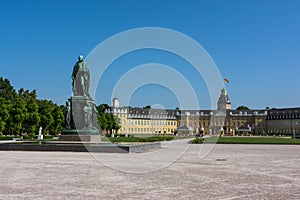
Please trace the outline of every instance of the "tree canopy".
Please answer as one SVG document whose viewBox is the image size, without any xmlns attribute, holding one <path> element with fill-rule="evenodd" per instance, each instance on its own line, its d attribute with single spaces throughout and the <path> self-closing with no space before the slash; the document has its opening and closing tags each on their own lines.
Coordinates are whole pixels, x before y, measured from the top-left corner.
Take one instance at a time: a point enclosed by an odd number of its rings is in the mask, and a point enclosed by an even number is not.
<svg viewBox="0 0 300 200">
<path fill-rule="evenodd" d="M 120 119 L 116 116 L 108 112 L 105 112 L 111 109 L 109 105 L 107 104 L 101 104 L 98 106 L 96 106 L 96 108 L 98 112 L 98 117 L 97 115 L 99 125 L 100 125 L 102 131 L 106 132 L 106 131 L 114 129 L 115 130 L 121 129 L 120 128 Z"/>
<path fill-rule="evenodd" d="M 237 110 L 251 110 L 246 106 L 242 106 L 244 105 L 237 107 L 236 111 Z"/>
<path fill-rule="evenodd" d="M 51 134 L 57 134 L 61 132 L 64 120 L 64 116 L 62 111 L 60 107 L 52 102 L 47 100 L 41 100 L 37 99 L 37 95 L 36 90 L 31 91 L 20 88 L 17 93 L 8 79 L 4 79 L 0 76 L 0 134 L 21 135 L 25 133 L 32 134 L 37 134 L 40 126 L 42 126 L 44 132 Z"/>
<path fill-rule="evenodd" d="M 37 134 L 40 126 L 42 128 L 44 133 L 55 135 L 59 134 L 65 126 L 65 118 L 64 114 L 67 108 L 64 104 L 59 106 L 51 101 L 38 99 L 36 90 L 31 91 L 20 88 L 17 93 L 9 80 L 0 77 L 0 134 L 11 135 L 18 135 L 20 136 L 26 133 L 29 134 Z M 108 112 L 111 108 L 108 104 L 102 104 L 96 107 L 98 113 L 97 116 L 101 129 L 107 131 L 112 129 L 116 130 L 120 129 L 120 119 L 115 115 Z"/>
<path fill-rule="evenodd" d="M 3 79 L 1 76 L 0 79 L 0 97 L 2 97 L 6 100 L 13 102 L 16 98 L 17 94 L 15 90 L 8 79 Z"/>
</svg>

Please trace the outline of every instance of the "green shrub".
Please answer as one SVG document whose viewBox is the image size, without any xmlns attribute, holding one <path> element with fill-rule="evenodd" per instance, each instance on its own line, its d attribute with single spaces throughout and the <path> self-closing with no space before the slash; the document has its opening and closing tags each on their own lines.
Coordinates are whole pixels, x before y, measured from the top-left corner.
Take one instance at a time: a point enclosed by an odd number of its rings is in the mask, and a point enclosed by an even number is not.
<svg viewBox="0 0 300 200">
<path fill-rule="evenodd" d="M 109 141 L 117 143 L 118 142 L 151 142 L 168 141 L 172 140 L 176 137 L 172 136 L 152 136 L 150 137 L 113 137 L 115 138 L 107 137 L 107 138 Z"/>
<path fill-rule="evenodd" d="M 0 140 L 12 140 L 12 139 L 17 137 L 13 136 L 0 136 Z"/>
<path fill-rule="evenodd" d="M 202 144 L 204 141 L 204 139 L 199 137 L 198 137 L 190 142 L 193 144 Z"/>
<path fill-rule="evenodd" d="M 291 144 L 295 145 L 296 144 L 300 144 L 300 140 L 296 139 L 287 138 L 279 137 L 218 137 L 220 138 L 214 137 L 208 137 L 210 138 L 200 139 L 202 138 L 197 138 L 191 141 L 192 144 L 204 143 L 209 143 L 228 144 L 282 144 L 286 145 Z"/>
<path fill-rule="evenodd" d="M 52 140 L 53 136 L 51 135 L 44 135 L 43 140 Z"/>
</svg>

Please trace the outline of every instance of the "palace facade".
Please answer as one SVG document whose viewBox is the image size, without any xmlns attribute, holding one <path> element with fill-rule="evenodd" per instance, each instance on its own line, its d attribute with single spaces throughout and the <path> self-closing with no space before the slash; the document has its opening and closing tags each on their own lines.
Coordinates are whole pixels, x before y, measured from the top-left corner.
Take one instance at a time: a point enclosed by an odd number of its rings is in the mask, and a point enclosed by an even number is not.
<svg viewBox="0 0 300 200">
<path fill-rule="evenodd" d="M 118 134 L 143 135 L 161 135 L 159 134 L 167 135 L 180 134 L 182 129 L 185 134 L 194 134 L 203 135 L 207 134 L 236 135 L 283 135 L 300 134 L 300 108 L 291 108 L 264 110 L 260 109 L 248 110 L 231 110 L 231 103 L 226 90 L 222 88 L 216 110 L 190 110 L 168 109 L 139 108 L 123 107 L 119 107 L 119 101 L 116 97 L 112 101 L 112 105 L 110 109 L 106 110 L 107 113 L 111 113 L 117 116 L 120 120 L 120 124 L 121 128 L 118 130 Z"/>
<path fill-rule="evenodd" d="M 286 108 L 284 109 L 272 109 L 268 111 L 268 115 L 266 119 L 266 126 L 267 134 L 272 135 L 280 135 L 278 134 L 285 135 L 294 135 L 292 134 L 300 135 L 300 108 Z"/>
<path fill-rule="evenodd" d="M 176 115 L 175 110 L 169 109 L 165 109 L 139 108 L 123 107 L 119 107 L 119 102 L 117 98 L 113 98 L 111 110 L 106 110 L 106 112 L 109 112 L 115 115 L 120 119 L 120 123 L 121 127 L 118 131 L 119 134 L 142 134 L 146 135 L 155 134 L 174 134 L 178 126 L 178 123 Z"/>
</svg>

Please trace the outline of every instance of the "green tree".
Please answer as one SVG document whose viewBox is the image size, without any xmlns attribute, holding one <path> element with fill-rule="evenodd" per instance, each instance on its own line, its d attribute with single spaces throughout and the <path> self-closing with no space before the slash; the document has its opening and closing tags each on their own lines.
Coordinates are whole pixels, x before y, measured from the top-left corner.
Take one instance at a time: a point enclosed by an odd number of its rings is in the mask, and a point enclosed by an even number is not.
<svg viewBox="0 0 300 200">
<path fill-rule="evenodd" d="M 62 112 L 64 118 L 62 123 L 62 127 L 66 127 L 65 115 L 67 112 L 67 106 L 65 105 L 61 105 L 59 106 Z"/>
<path fill-rule="evenodd" d="M 48 130 L 55 134 L 59 133 L 62 129 L 64 118 L 62 108 L 55 104 L 51 101 L 45 100 L 38 100 L 37 97 L 36 90 L 31 91 L 20 88 L 17 93 L 13 87 L 10 83 L 8 79 L 4 79 L 0 76 L 0 134 L 4 133 L 3 132 L 11 134 L 20 134 L 24 132 L 33 133 L 37 133 L 39 126 L 43 126 L 43 130 Z"/>
<path fill-rule="evenodd" d="M 10 109 L 12 106 L 11 102 L 10 101 L 5 99 L 2 97 L 0 97 L 0 132 L 1 136 L 2 134 L 7 132 L 7 129 L 10 116 Z"/>
<path fill-rule="evenodd" d="M 242 105 L 242 106 L 237 107 L 236 111 L 237 110 L 251 110 L 247 107 Z"/>
<path fill-rule="evenodd" d="M 100 104 L 102 105 L 96 106 L 96 108 L 98 112 L 97 116 L 98 122 L 102 130 L 112 130 L 112 129 L 116 130 L 120 129 L 120 119 L 116 116 L 110 113 L 106 113 L 105 111 L 111 109 L 109 105 L 105 104 Z"/>
<path fill-rule="evenodd" d="M 106 121 L 105 114 L 103 113 L 98 113 L 97 115 L 97 119 L 101 129 L 103 130 L 107 130 L 108 128 L 107 119 Z"/>
<path fill-rule="evenodd" d="M 26 117 L 27 112 L 25 103 L 23 99 L 18 97 L 17 97 L 16 101 L 12 106 L 9 113 L 10 117 L 8 121 L 10 132 L 11 134 L 20 135 L 22 135 L 21 134 L 23 130 L 23 123 Z"/>
<path fill-rule="evenodd" d="M 49 130 L 50 132 L 50 128 L 52 131 L 53 126 L 55 123 L 53 116 L 52 117 L 53 105 L 54 105 L 53 102 L 46 100 L 39 100 L 38 103 L 39 107 L 38 111 L 39 111 L 40 120 L 40 124 L 38 125 L 42 126 L 43 130 Z"/>
<path fill-rule="evenodd" d="M 119 119 L 116 115 L 112 115 L 112 119 L 113 121 L 112 125 L 112 129 L 117 130 L 118 130 L 122 127 L 121 126 L 120 123 L 121 125 L 120 121 L 121 123 L 120 117 Z"/>
<path fill-rule="evenodd" d="M 15 90 L 8 79 L 3 79 L 1 76 L 0 78 L 0 97 L 4 97 L 3 98 L 12 102 L 15 102 L 17 95 L 16 91 Z"/>
<path fill-rule="evenodd" d="M 105 113 L 105 110 L 109 110 L 110 108 L 111 107 L 107 104 L 101 104 L 97 106 L 96 107 L 96 108 L 99 114 L 100 113 Z"/>
<path fill-rule="evenodd" d="M 64 124 L 64 115 L 62 109 L 58 105 L 54 105 L 54 109 L 53 110 L 52 115 L 54 119 L 54 124 L 52 126 L 50 131 L 56 135 L 60 133 L 62 130 L 62 128 Z"/>
<path fill-rule="evenodd" d="M 40 121 L 40 118 L 38 110 L 38 105 L 36 97 L 37 97 L 35 89 L 31 92 L 27 90 L 25 92 L 23 88 L 21 88 L 18 92 L 19 97 L 23 99 L 25 103 L 27 111 L 26 114 L 25 119 L 23 124 L 23 128 L 25 132 L 32 133 L 37 133 Z"/>
</svg>

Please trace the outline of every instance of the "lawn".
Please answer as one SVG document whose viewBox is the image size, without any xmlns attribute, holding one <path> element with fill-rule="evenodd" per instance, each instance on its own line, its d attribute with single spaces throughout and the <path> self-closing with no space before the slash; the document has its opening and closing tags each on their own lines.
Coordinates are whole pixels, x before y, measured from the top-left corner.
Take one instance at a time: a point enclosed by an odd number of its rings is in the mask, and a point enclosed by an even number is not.
<svg viewBox="0 0 300 200">
<path fill-rule="evenodd" d="M 300 144 L 300 139 L 295 139 L 280 137 L 221 137 L 217 138 L 215 137 L 212 137 L 203 139 L 199 138 L 193 139 L 191 143 L 195 144 L 200 143 L 213 143 L 217 141 L 218 144 L 282 144 L 287 145 L 291 144 L 293 145 Z"/>
<path fill-rule="evenodd" d="M 176 137 L 172 136 L 153 136 L 149 137 L 117 137 L 111 138 L 113 137 L 107 137 L 108 141 L 112 142 L 113 143 L 118 143 L 123 142 L 127 143 L 138 142 L 152 142 L 165 141 L 169 141 L 174 139 Z"/>
</svg>

